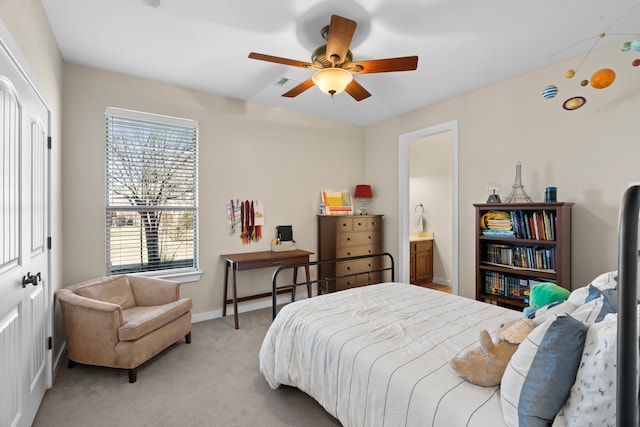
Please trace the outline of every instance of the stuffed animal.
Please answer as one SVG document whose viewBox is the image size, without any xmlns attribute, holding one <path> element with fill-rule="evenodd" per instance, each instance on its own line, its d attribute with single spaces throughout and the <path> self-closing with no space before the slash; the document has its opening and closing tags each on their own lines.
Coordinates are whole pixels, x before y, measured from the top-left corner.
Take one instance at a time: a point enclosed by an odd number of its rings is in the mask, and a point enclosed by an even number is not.
<svg viewBox="0 0 640 427">
<path fill-rule="evenodd" d="M 498 338 L 497 342 L 493 342 L 490 334 L 486 329 L 480 332 L 480 346 L 452 359 L 450 365 L 459 376 L 472 383 L 482 386 L 494 386 L 499 385 L 507 365 L 518 346 L 535 326 L 534 322 L 528 319 L 517 319 L 501 325 L 496 334 Z"/>
<path fill-rule="evenodd" d="M 530 289 L 529 307 L 526 307 L 523 312 L 525 316 L 528 316 L 529 314 L 537 309 L 554 302 L 569 299 L 570 291 L 554 283 L 539 283 Z"/>
</svg>

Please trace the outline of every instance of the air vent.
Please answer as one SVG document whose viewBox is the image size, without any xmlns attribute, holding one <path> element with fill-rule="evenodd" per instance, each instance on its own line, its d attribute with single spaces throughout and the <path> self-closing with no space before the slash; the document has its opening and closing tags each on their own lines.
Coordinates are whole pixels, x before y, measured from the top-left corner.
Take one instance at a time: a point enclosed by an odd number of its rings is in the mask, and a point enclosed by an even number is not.
<svg viewBox="0 0 640 427">
<path fill-rule="evenodd" d="M 295 87 L 301 83 L 301 81 L 296 80 L 283 76 L 274 83 L 277 86 L 279 86 L 287 89 L 291 89 Z"/>
</svg>

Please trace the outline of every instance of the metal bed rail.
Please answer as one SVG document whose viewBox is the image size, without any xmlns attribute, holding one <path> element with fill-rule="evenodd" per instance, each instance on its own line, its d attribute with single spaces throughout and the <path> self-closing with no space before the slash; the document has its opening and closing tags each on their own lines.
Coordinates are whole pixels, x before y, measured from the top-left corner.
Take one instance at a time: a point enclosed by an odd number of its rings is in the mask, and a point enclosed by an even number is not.
<svg viewBox="0 0 640 427">
<path fill-rule="evenodd" d="M 620 208 L 619 218 L 618 275 L 618 311 L 617 346 L 616 421 L 618 427 L 624 427 L 637 426 L 639 421 L 638 406 L 639 399 L 637 377 L 637 369 L 639 345 L 638 340 L 637 312 L 638 296 L 637 288 L 638 264 L 638 227 L 640 208 L 640 185 L 632 185 L 625 191 Z"/>
<path fill-rule="evenodd" d="M 317 283 L 319 290 L 322 283 L 324 285 L 325 293 L 328 293 L 328 287 L 330 282 L 335 281 L 341 281 L 350 277 L 354 277 L 357 285 L 359 278 L 366 278 L 368 283 L 370 283 L 372 274 L 379 273 L 383 276 L 385 272 L 390 272 L 390 282 L 395 281 L 395 268 L 393 256 L 386 251 L 385 253 L 373 254 L 332 259 L 328 260 L 312 261 L 305 263 L 286 265 L 281 266 L 274 271 L 272 278 L 272 313 L 274 320 L 277 314 L 277 294 L 283 290 L 290 290 L 292 294 L 290 299 L 295 302 L 296 287 L 302 285 L 311 286 Z M 380 267 L 333 277 L 317 277 L 316 279 L 298 283 L 290 283 L 278 286 L 277 279 L 280 273 L 285 270 L 294 269 L 295 272 L 298 267 L 308 267 L 369 258 L 376 258 L 380 257 L 382 261 Z"/>
</svg>

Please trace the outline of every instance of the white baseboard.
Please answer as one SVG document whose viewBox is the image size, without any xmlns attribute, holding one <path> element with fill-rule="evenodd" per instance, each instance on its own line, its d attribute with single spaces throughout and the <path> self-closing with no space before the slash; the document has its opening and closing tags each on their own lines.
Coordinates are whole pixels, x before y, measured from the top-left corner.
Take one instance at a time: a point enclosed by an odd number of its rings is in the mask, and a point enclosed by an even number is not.
<svg viewBox="0 0 640 427">
<path fill-rule="evenodd" d="M 432 281 L 432 283 L 442 285 L 448 286 L 452 286 L 452 282 L 449 280 L 441 279 L 437 278 L 433 278 Z"/>
<path fill-rule="evenodd" d="M 250 301 L 238 302 L 238 313 L 248 312 L 270 307 L 272 306 L 272 297 L 266 297 Z M 197 323 L 222 317 L 222 309 L 207 312 L 194 314 L 192 316 L 192 323 Z M 291 301 L 290 293 L 283 295 L 279 295 L 277 299 L 277 304 L 283 304 Z M 302 300 L 307 298 L 306 293 L 300 291 L 296 296 L 296 300 Z M 234 316 L 233 305 L 229 305 L 227 308 L 227 316 Z M 312 297 L 316 296 L 317 292 L 313 290 Z"/>
</svg>

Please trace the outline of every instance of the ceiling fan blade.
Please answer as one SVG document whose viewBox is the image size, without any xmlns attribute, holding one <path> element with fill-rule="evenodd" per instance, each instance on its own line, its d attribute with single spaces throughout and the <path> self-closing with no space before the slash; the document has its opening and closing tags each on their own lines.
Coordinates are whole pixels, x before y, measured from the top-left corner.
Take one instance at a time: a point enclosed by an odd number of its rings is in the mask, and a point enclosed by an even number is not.
<svg viewBox="0 0 640 427">
<path fill-rule="evenodd" d="M 291 89 L 287 92 L 282 95 L 284 97 L 291 97 L 289 98 L 295 97 L 313 86 L 314 86 L 314 81 L 310 78 Z"/>
<path fill-rule="evenodd" d="M 295 60 L 274 56 L 252 52 L 247 56 L 252 59 L 255 59 L 270 62 L 287 65 L 304 68 L 310 68 L 312 64 L 307 62 Z"/>
<path fill-rule="evenodd" d="M 404 57 L 392 58 L 373 60 L 353 62 L 350 71 L 354 74 L 381 73 L 383 72 L 410 71 L 417 69 L 418 60 L 418 56 L 410 56 Z"/>
<path fill-rule="evenodd" d="M 357 24 L 355 21 L 335 15 L 332 15 L 329 27 L 329 31 L 327 39 L 326 58 L 334 64 L 342 64 L 346 58 L 348 49 L 355 31 Z"/>
<path fill-rule="evenodd" d="M 367 98 L 372 95 L 362 86 L 354 79 L 349 83 L 345 89 L 346 92 L 353 97 L 356 101 L 360 101 Z"/>
</svg>

